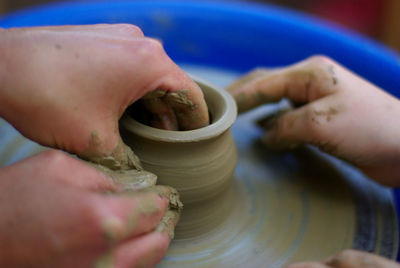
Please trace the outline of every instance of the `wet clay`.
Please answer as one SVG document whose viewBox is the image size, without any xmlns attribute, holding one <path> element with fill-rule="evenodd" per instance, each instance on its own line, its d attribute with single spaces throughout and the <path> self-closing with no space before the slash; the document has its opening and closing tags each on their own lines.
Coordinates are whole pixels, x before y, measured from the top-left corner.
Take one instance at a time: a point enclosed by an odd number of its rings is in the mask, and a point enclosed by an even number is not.
<svg viewBox="0 0 400 268">
<path fill-rule="evenodd" d="M 118 191 L 108 194 L 123 195 L 139 195 L 148 192 L 154 192 L 161 196 L 168 198 L 169 204 L 166 212 L 163 216 L 160 222 L 153 231 L 165 233 L 172 239 L 174 238 L 175 226 L 179 220 L 183 205 L 180 200 L 179 194 L 175 189 L 168 187 L 156 186 L 157 176 L 150 172 L 143 170 L 142 166 L 138 157 L 133 153 L 132 149 L 124 144 L 120 144 L 111 156 L 104 157 L 88 158 L 92 161 L 84 161 L 89 165 L 95 168 L 104 174 L 118 186 Z M 128 238 L 135 226 L 139 215 L 136 213 L 129 217 L 127 223 L 122 223 L 120 219 L 114 218 L 107 219 L 103 224 L 104 236 L 110 247 L 107 253 L 100 257 L 95 264 L 96 268 L 114 268 L 113 250 L 115 242 L 124 238 Z M 159 210 L 153 199 L 144 196 L 140 198 L 138 207 L 140 215 L 152 214 Z"/>
<path fill-rule="evenodd" d="M 107 253 L 100 257 L 95 264 L 96 268 L 114 268 L 113 250 L 116 242 L 129 237 L 136 225 L 139 215 L 145 215 L 157 212 L 159 209 L 153 198 L 147 197 L 143 194 L 150 192 L 156 193 L 160 196 L 168 198 L 169 204 L 167 209 L 160 222 L 153 231 L 156 232 L 166 233 L 173 240 L 175 233 L 175 227 L 179 220 L 183 205 L 179 197 L 179 193 L 174 189 L 170 187 L 154 185 L 156 181 L 156 176 L 150 172 L 140 171 L 136 173 L 131 170 L 123 173 L 123 180 L 119 179 L 120 175 L 119 171 L 112 170 L 97 164 L 89 163 L 100 171 L 107 175 L 115 182 L 122 185 L 124 189 L 112 194 L 133 196 L 142 195 L 138 206 L 139 214 L 134 213 L 128 218 L 126 223 L 122 223 L 120 219 L 114 218 L 107 219 L 102 225 L 104 236 L 110 247 Z M 152 175 L 145 176 L 145 183 L 142 182 L 144 172 Z M 126 174 L 133 174 L 130 180 Z M 139 177 L 135 177 L 138 173 Z M 141 181 L 138 185 L 137 181 Z M 149 184 L 154 183 L 153 186 Z"/>
<path fill-rule="evenodd" d="M 171 187 L 163 186 L 157 186 L 157 176 L 150 172 L 143 170 L 113 170 L 102 165 L 84 161 L 104 174 L 109 178 L 118 186 L 118 191 L 110 194 L 127 195 L 136 195 L 148 192 L 152 192 L 156 193 L 160 196 L 168 198 L 169 202 L 167 211 L 173 211 L 173 214 L 165 214 L 164 217 L 160 225 L 166 226 L 173 230 L 168 230 L 169 235 L 174 233 L 173 228 L 175 225 L 166 224 L 162 222 L 170 222 L 172 218 L 174 223 L 178 222 L 180 214 L 183 208 L 183 204 L 180 200 L 180 196 L 177 190 Z M 152 200 L 140 199 L 141 203 L 139 205 L 139 210 L 144 214 L 154 213 L 158 208 Z M 105 227 L 106 237 L 113 236 L 113 231 L 116 228 L 107 228 L 111 226 L 118 226 L 118 222 L 114 225 L 115 221 L 110 221 Z M 134 225 L 134 219 L 131 219 L 131 225 Z M 166 227 L 160 228 L 157 230 L 166 229 Z"/>
<path fill-rule="evenodd" d="M 140 163 L 139 159 L 132 150 L 131 148 L 126 145 L 121 141 L 114 150 L 109 156 L 91 156 L 93 155 L 81 156 L 81 157 L 90 162 L 92 162 L 108 168 L 112 170 L 128 170 L 132 169 L 141 170 L 143 169 Z M 94 131 L 92 134 L 92 143 L 95 139 L 96 135 Z"/>
<path fill-rule="evenodd" d="M 187 90 L 181 90 L 174 92 L 169 92 L 160 90 L 156 90 L 146 94 L 142 99 L 146 100 L 150 99 L 161 98 L 165 98 L 167 102 L 171 103 L 175 103 L 187 106 L 192 110 L 196 108 L 196 106 L 192 104 L 194 103 L 188 98 L 189 91 Z"/>
<path fill-rule="evenodd" d="M 176 238 L 181 239 L 206 233 L 224 219 L 224 213 L 220 213 L 221 204 L 225 204 L 223 197 L 230 185 L 237 160 L 237 154 L 231 133 L 229 129 L 236 117 L 236 108 L 233 98 L 226 92 L 222 90 L 218 91 L 202 83 L 198 83 L 202 89 L 211 114 L 214 120 L 212 124 L 204 128 L 188 131 L 169 131 L 157 129 L 141 124 L 131 117 L 125 116 L 121 121 L 121 134 L 124 140 L 139 156 L 145 169 L 158 175 L 158 183 L 172 186 L 179 191 L 181 199 L 185 206 L 179 223 L 176 229 Z M 187 104 L 184 93 L 175 95 L 171 92 L 170 96 L 174 98 L 176 102 Z"/>
<path fill-rule="evenodd" d="M 186 89 L 172 91 L 156 90 L 145 95 L 135 106 L 141 105 L 144 106 L 145 110 L 136 111 L 136 116 L 142 117 L 139 121 L 147 125 L 151 125 L 158 128 L 173 130 L 184 130 L 202 127 L 209 125 L 209 118 L 206 111 L 201 111 L 197 108 L 205 108 L 199 105 L 198 101 L 195 96 L 190 96 L 190 91 Z"/>
<path fill-rule="evenodd" d="M 144 170 L 130 169 L 126 169 L 114 170 L 107 167 L 101 164 L 92 163 L 90 162 L 86 162 L 104 174 L 109 178 L 115 183 L 123 187 L 122 191 L 128 191 L 139 190 L 147 188 L 152 186 L 156 184 L 157 180 L 157 176 L 150 172 Z"/>
</svg>

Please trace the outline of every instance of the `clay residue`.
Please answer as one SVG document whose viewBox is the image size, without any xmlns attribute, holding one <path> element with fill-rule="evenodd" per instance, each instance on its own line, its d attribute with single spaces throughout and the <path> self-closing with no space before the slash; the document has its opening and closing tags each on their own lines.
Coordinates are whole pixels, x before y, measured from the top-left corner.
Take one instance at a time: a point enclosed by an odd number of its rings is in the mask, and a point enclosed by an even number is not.
<svg viewBox="0 0 400 268">
<path fill-rule="evenodd" d="M 182 105 L 189 106 L 191 110 L 195 109 L 197 105 L 194 105 L 189 96 L 189 90 L 184 89 L 173 92 L 171 92 L 160 90 L 155 90 L 146 94 L 146 95 L 141 98 L 145 100 L 154 99 L 164 99 L 166 103 L 174 104 L 178 104 Z"/>
<path fill-rule="evenodd" d="M 329 107 L 328 110 L 314 110 L 313 112 L 317 117 L 321 116 L 325 117 L 328 122 L 332 120 L 336 114 L 337 115 L 339 112 L 339 110 L 333 107 Z M 317 119 L 316 121 L 318 121 Z"/>
<path fill-rule="evenodd" d="M 332 81 L 335 86 L 338 82 L 338 78 L 336 76 L 334 68 L 335 68 L 334 65 L 332 65 L 328 67 L 328 71 L 332 76 Z"/>
<path fill-rule="evenodd" d="M 174 230 L 177 223 L 183 206 L 179 198 L 179 194 L 175 189 L 165 186 L 155 186 L 157 179 L 156 175 L 142 169 L 139 158 L 133 152 L 129 147 L 121 143 L 111 156 L 95 157 L 89 158 L 91 162 L 85 161 L 90 165 L 110 178 L 118 187 L 119 191 L 110 194 L 122 194 L 137 195 L 146 192 L 154 192 L 163 197 L 167 197 L 169 200 L 168 208 L 159 224 L 154 231 L 167 233 L 172 240 L 174 236 Z M 123 237 L 128 237 L 136 226 L 139 215 L 145 215 L 157 212 L 159 209 L 153 197 L 150 199 L 144 196 L 139 199 L 139 214 L 135 212 L 128 218 L 125 225 L 118 218 L 111 218 L 106 220 L 102 225 L 106 241 L 111 245 L 118 241 Z M 113 267 L 113 259 L 111 253 L 107 253 L 98 260 L 95 265 L 96 268 L 106 268 Z M 97 141 L 97 133 L 93 133 L 92 138 Z"/>
<path fill-rule="evenodd" d="M 173 210 L 180 212 L 182 211 L 184 205 L 183 204 L 180 200 L 180 196 L 177 190 L 169 186 L 159 185 L 155 185 L 155 186 L 144 189 L 140 192 L 156 192 L 159 196 L 167 198 L 169 201 L 169 205 L 168 209 Z"/>
<path fill-rule="evenodd" d="M 113 170 L 128 170 L 132 169 L 141 170 L 143 169 L 140 163 L 139 159 L 130 148 L 121 141 L 119 145 L 115 149 L 109 156 L 89 156 L 85 158 L 90 161 L 106 167 Z"/>
<path fill-rule="evenodd" d="M 143 170 L 132 169 L 128 170 L 113 170 L 103 165 L 89 162 L 87 163 L 99 171 L 106 175 L 106 176 L 112 180 L 112 182 L 121 187 L 122 187 L 121 191 L 134 191 L 144 189 L 155 185 L 157 181 L 157 176 L 150 172 Z"/>
<path fill-rule="evenodd" d="M 196 105 L 193 105 L 193 103 L 189 98 L 189 91 L 187 90 L 178 90 L 180 91 L 173 92 L 169 92 L 166 96 L 166 98 L 167 102 L 172 103 L 180 104 L 183 105 L 191 107 L 189 108 L 193 110 L 194 110 Z"/>
<path fill-rule="evenodd" d="M 145 215 L 152 214 L 157 212 L 161 209 L 157 206 L 156 201 L 153 196 L 144 196 L 139 200 L 139 204 L 138 207 L 140 212 Z"/>
<path fill-rule="evenodd" d="M 175 210 L 168 210 L 164 215 L 161 221 L 154 231 L 158 232 L 167 233 L 171 240 L 172 238 L 173 240 L 175 233 L 174 234 L 175 227 L 176 225 L 179 220 L 179 215 L 181 214 Z"/>
<path fill-rule="evenodd" d="M 166 128 L 173 130 L 186 130 L 203 127 L 209 124 L 209 117 L 207 111 L 201 111 L 199 103 L 196 103 L 194 97 L 190 95 L 190 90 L 186 89 L 183 89 L 172 92 L 160 90 L 156 90 L 148 93 L 142 97 L 142 102 L 145 108 L 153 114 L 158 116 L 157 121 L 171 121 L 173 128 Z M 155 127 L 160 128 L 159 124 L 153 124 L 149 123 Z M 170 123 L 166 124 L 170 126 Z"/>
</svg>

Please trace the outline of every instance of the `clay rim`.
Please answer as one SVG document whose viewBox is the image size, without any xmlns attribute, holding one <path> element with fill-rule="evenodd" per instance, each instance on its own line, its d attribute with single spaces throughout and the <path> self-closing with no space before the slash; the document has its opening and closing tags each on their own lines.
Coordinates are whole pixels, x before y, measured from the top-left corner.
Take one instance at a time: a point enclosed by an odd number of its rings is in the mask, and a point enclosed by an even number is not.
<svg viewBox="0 0 400 268">
<path fill-rule="evenodd" d="M 155 141 L 172 142 L 195 142 L 210 139 L 218 136 L 230 128 L 236 119 L 237 115 L 237 108 L 235 100 L 227 91 L 202 80 L 191 75 L 190 77 L 198 84 L 203 91 L 206 100 L 214 120 L 210 125 L 199 129 L 184 131 L 172 131 L 154 128 L 143 124 L 137 121 L 128 114 L 124 114 L 120 121 L 121 126 L 126 130 L 141 137 Z M 214 100 L 218 103 L 217 107 L 210 107 L 209 102 L 210 94 L 215 96 Z"/>
</svg>

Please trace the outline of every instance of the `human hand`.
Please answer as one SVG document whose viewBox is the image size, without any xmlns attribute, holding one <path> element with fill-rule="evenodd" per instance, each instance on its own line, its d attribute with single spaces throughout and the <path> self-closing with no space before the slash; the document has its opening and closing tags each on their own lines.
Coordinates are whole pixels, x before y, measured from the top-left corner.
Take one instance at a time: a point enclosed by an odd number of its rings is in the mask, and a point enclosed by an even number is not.
<svg viewBox="0 0 400 268">
<path fill-rule="evenodd" d="M 61 149 L 78 155 L 90 161 L 100 156 L 111 156 L 121 162 L 126 162 L 126 148 L 120 138 L 118 127 L 118 121 L 127 107 L 145 95 L 145 107 L 154 114 L 153 125 L 168 129 L 194 129 L 207 125 L 209 121 L 207 107 L 200 89 L 182 70 L 177 67 L 167 55 L 158 41 L 144 37 L 140 29 L 135 26 L 123 24 L 112 25 L 98 24 L 100 25 L 23 28 L 0 30 L 0 53 L 1 57 L 0 70 L 0 114 L 25 136 L 43 145 Z M 146 94 L 154 90 L 158 90 L 153 94 Z"/>
<path fill-rule="evenodd" d="M 303 105 L 277 115 L 268 120 L 267 129 L 263 140 L 267 146 L 273 149 L 290 149 L 305 143 L 313 144 L 322 150 L 352 163 L 361 169 L 366 174 L 381 183 L 391 186 L 400 186 L 400 135 L 400 101 L 367 81 L 359 77 L 332 60 L 321 56 L 316 56 L 286 68 L 271 70 L 260 69 L 255 71 L 232 84 L 228 89 L 233 95 L 237 102 L 240 113 L 264 103 L 276 102 L 284 98 L 288 98 L 294 103 Z"/>
<path fill-rule="evenodd" d="M 399 268 L 400 266 L 399 264 L 395 262 L 379 256 L 369 253 L 353 250 L 345 250 L 334 256 L 329 258 L 326 260 L 318 262 L 306 262 L 288 265 L 284 268 L 368 268 L 372 267 L 377 268 Z"/>
<path fill-rule="evenodd" d="M 0 169 L 0 267 L 122 267 L 151 267 L 161 260 L 166 251 L 170 241 L 168 232 L 173 229 L 176 222 L 170 221 L 163 231 L 154 231 L 166 211 L 169 200 L 163 196 L 168 196 L 171 188 L 156 185 L 157 192 L 151 191 L 129 195 L 105 194 L 100 192 L 118 192 L 120 186 L 112 183 L 106 176 L 81 161 L 54 150 L 44 152 L 10 166 Z"/>
</svg>

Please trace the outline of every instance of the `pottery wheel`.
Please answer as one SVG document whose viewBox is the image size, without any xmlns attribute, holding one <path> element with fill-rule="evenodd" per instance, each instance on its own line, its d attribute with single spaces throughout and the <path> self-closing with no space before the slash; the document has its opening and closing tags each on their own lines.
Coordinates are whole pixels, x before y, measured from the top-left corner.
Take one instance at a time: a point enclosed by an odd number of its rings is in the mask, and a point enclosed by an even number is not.
<svg viewBox="0 0 400 268">
<path fill-rule="evenodd" d="M 157 267 L 281 267 L 285 264 L 298 261 L 322 259 L 347 248 L 353 248 L 373 252 L 389 258 L 396 258 L 398 249 L 398 231 L 397 218 L 391 190 L 372 182 L 355 169 L 343 162 L 328 156 L 311 147 L 288 153 L 273 153 L 265 149 L 258 141 L 263 132 L 254 123 L 260 118 L 271 112 L 276 106 L 265 106 L 240 116 L 231 129 L 238 150 L 239 158 L 234 179 L 224 198 L 217 207 L 223 220 L 213 225 L 213 218 L 205 219 L 202 224 L 210 224 L 210 228 L 205 232 L 186 239 L 179 238 L 179 227 L 177 235 L 164 259 Z M 23 138 L 12 127 L 0 120 L 0 166 L 15 162 L 42 149 L 39 146 Z M 223 86 L 235 78 L 217 70 L 207 71 L 197 68 L 187 67 L 186 69 L 200 77 Z"/>
</svg>

